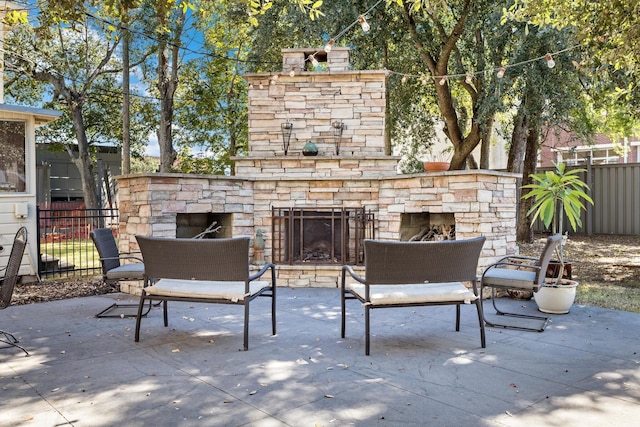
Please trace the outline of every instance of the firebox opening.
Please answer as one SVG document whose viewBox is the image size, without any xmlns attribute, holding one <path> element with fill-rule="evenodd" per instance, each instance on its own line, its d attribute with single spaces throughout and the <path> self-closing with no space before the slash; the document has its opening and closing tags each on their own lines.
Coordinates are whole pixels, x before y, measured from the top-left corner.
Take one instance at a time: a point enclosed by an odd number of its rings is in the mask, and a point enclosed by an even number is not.
<svg viewBox="0 0 640 427">
<path fill-rule="evenodd" d="M 455 219 L 453 213 L 447 213 L 443 214 L 435 213 L 406 213 L 401 214 L 400 241 L 426 241 L 455 240 Z"/>
<path fill-rule="evenodd" d="M 326 210 L 282 208 L 273 208 L 273 253 L 275 262 L 293 264 L 342 264 L 352 262 L 360 263 L 363 258 L 363 239 L 368 238 L 373 238 L 373 213 L 366 214 L 363 209 L 355 209 L 337 208 Z"/>
<path fill-rule="evenodd" d="M 178 213 L 176 219 L 176 238 L 193 238 L 197 236 L 204 238 L 232 238 L 232 214 L 218 213 Z M 218 229 L 214 232 L 206 232 L 213 229 Z"/>
</svg>

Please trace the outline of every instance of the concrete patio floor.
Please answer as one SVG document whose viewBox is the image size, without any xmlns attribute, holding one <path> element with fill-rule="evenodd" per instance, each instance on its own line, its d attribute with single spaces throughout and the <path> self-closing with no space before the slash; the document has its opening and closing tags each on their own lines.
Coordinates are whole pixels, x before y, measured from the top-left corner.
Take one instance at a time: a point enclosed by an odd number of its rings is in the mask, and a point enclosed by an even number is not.
<svg viewBox="0 0 640 427">
<path fill-rule="evenodd" d="M 463 306 L 461 332 L 454 332 L 455 309 L 451 306 L 373 310 L 371 356 L 364 356 L 363 310 L 357 301 L 348 302 L 347 338 L 341 339 L 338 289 L 278 288 L 277 336 L 270 336 L 269 299 L 253 301 L 248 352 L 238 351 L 242 346 L 242 307 L 210 304 L 169 303 L 169 328 L 163 328 L 161 309 L 156 308 L 142 321 L 141 342 L 134 343 L 134 319 L 98 319 L 93 316 L 117 298 L 130 299 L 128 295 L 114 294 L 11 307 L 0 311 L 0 327 L 13 332 L 32 355 L 27 357 L 18 349 L 0 349 L 0 425 L 61 426 L 494 426 L 635 426 L 640 418 L 640 314 L 575 305 L 568 315 L 555 315 L 544 333 L 487 329 L 487 349 L 481 349 L 474 306 Z M 535 312 L 535 302 L 505 300 L 514 309 Z"/>
</svg>

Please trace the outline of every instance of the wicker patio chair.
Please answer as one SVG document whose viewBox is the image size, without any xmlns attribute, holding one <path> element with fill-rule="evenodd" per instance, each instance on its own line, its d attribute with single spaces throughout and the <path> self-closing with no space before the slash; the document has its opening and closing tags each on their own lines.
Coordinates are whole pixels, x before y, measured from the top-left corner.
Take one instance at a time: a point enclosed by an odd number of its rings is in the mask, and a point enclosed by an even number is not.
<svg viewBox="0 0 640 427">
<path fill-rule="evenodd" d="M 365 312 L 365 354 L 370 355 L 370 310 L 379 308 L 439 305 L 456 305 L 456 331 L 460 330 L 460 305 L 474 303 L 476 307 L 480 329 L 481 347 L 486 347 L 482 309 L 476 286 L 478 261 L 485 240 L 484 236 L 466 240 L 453 240 L 434 242 L 405 242 L 365 240 L 365 277 L 359 276 L 351 266 L 343 266 L 341 283 L 342 337 L 345 338 L 346 310 L 346 299 L 357 299 L 363 304 Z M 471 282 L 473 288 L 472 292 L 461 282 Z M 347 283 L 347 273 L 357 282 Z"/>
<path fill-rule="evenodd" d="M 130 253 L 120 253 L 119 251 L 111 228 L 99 228 L 91 231 L 90 236 L 95 245 L 99 255 L 103 274 L 103 279 L 108 282 L 131 281 L 140 281 L 144 280 L 144 265 L 142 261 L 141 256 Z M 130 304 L 122 304 L 114 303 L 97 314 L 96 317 L 136 317 L 138 304 L 134 303 Z M 129 260 L 134 262 L 125 263 L 121 263 L 122 260 Z M 133 310 L 127 313 L 127 309 Z"/>
<path fill-rule="evenodd" d="M 27 231 L 25 227 L 21 227 L 17 232 L 14 238 L 7 265 L 6 267 L 0 270 L 0 274 L 4 270 L 4 275 L 0 280 L 0 309 L 4 309 L 10 306 L 15 285 L 17 281 L 20 267 L 25 249 L 27 244 Z M 18 341 L 14 335 L 4 330 L 0 330 L 0 343 L 8 344 L 0 348 L 6 348 L 15 347 L 21 349 L 27 357 L 29 354 L 26 349 L 19 345 Z"/>
<path fill-rule="evenodd" d="M 142 290 L 136 323 L 135 342 L 139 341 L 140 327 L 143 309 L 146 300 L 158 300 L 163 302 L 164 325 L 168 327 L 167 301 L 180 301 L 244 305 L 244 350 L 248 350 L 249 309 L 251 301 L 260 296 L 271 297 L 272 334 L 276 335 L 276 284 L 275 265 L 270 263 L 263 266 L 259 272 L 250 276 L 249 265 L 249 237 L 206 239 L 160 238 L 136 236 L 140 247 L 145 265 L 145 285 Z M 271 282 L 256 280 L 271 269 Z"/>
<path fill-rule="evenodd" d="M 548 266 L 555 250 L 562 243 L 562 235 L 556 234 L 548 237 L 544 248 L 539 258 L 519 256 L 508 256 L 501 259 L 497 262 L 488 266 L 483 273 L 481 280 L 481 298 L 484 294 L 484 288 L 491 288 L 491 297 L 493 306 L 498 316 L 510 317 L 535 321 L 534 326 L 525 326 L 521 322 L 511 323 L 498 323 L 487 320 L 485 315 L 485 322 L 488 326 L 519 330 L 543 332 L 547 324 L 549 317 L 510 312 L 506 312 L 498 308 L 496 302 L 496 289 L 507 290 L 521 290 L 537 292 L 544 283 Z"/>
</svg>

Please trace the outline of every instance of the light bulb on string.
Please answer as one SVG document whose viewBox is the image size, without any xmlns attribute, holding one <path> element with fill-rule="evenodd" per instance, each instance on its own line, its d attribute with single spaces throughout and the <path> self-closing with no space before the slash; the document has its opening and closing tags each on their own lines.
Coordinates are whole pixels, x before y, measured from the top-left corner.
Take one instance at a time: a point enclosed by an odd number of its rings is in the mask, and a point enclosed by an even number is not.
<svg viewBox="0 0 640 427">
<path fill-rule="evenodd" d="M 264 89 L 264 86 L 262 82 L 260 80 L 259 85 L 259 89 Z"/>
<path fill-rule="evenodd" d="M 439 84 L 440 86 L 444 86 L 445 85 L 447 80 L 446 76 L 444 76 L 440 79 Z"/>
<path fill-rule="evenodd" d="M 370 26 L 366 19 L 363 15 L 359 15 L 358 17 L 358 21 L 360 24 L 364 33 L 366 33 L 370 30 Z"/>
<path fill-rule="evenodd" d="M 295 67 L 291 67 L 289 74 L 290 77 L 295 77 L 296 73 L 295 71 Z"/>
<path fill-rule="evenodd" d="M 546 62 L 547 60 L 547 65 L 549 68 L 553 68 L 555 66 L 555 62 L 551 54 L 547 53 L 545 56 Z"/>
<path fill-rule="evenodd" d="M 310 54 L 308 57 L 309 62 L 310 61 L 314 68 L 317 68 L 319 65 L 319 61 L 316 59 L 314 54 Z"/>
<path fill-rule="evenodd" d="M 427 84 L 427 79 L 424 75 L 421 79 L 422 84 L 425 85 Z"/>
<path fill-rule="evenodd" d="M 401 79 L 401 83 L 404 83 L 402 84 L 406 83 L 408 78 L 407 75 L 403 75 Z"/>
<path fill-rule="evenodd" d="M 468 84 L 472 84 L 473 78 L 473 74 L 469 73 L 466 75 L 465 82 Z"/>
<path fill-rule="evenodd" d="M 279 76 L 279 73 L 278 75 L 277 73 L 272 76 L 270 84 L 275 85 L 277 80 L 278 80 Z"/>
<path fill-rule="evenodd" d="M 506 71 L 506 69 L 505 67 L 501 67 L 497 73 L 497 75 L 496 73 L 497 78 L 501 79 L 503 78 Z"/>
<path fill-rule="evenodd" d="M 333 38 L 329 40 L 324 47 L 325 52 L 328 53 L 330 52 L 335 42 L 335 41 Z"/>
</svg>

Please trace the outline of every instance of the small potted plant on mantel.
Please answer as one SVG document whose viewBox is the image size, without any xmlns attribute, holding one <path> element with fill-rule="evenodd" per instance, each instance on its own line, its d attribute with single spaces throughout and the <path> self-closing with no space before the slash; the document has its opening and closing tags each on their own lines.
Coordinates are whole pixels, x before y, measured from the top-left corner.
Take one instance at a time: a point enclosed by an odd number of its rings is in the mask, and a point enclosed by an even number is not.
<svg viewBox="0 0 640 427">
<path fill-rule="evenodd" d="M 522 198 L 526 199 L 534 198 L 533 205 L 527 214 L 533 213 L 532 224 L 539 217 L 547 229 L 551 225 L 552 232 L 562 234 L 563 240 L 557 250 L 557 254 L 559 267 L 555 278 L 548 279 L 546 284 L 533 296 L 540 311 L 548 313 L 559 314 L 567 313 L 574 302 L 578 282 L 563 278 L 565 265 L 564 252 L 567 237 L 563 229 L 565 215 L 574 232 L 581 224 L 580 213 L 585 207 L 583 200 L 593 205 L 593 200 L 587 193 L 589 186 L 581 180 L 578 174 L 587 170 L 583 169 L 566 170 L 566 163 L 557 163 L 554 170 L 529 175 L 531 179 L 536 182 L 522 186 L 531 190 Z"/>
<path fill-rule="evenodd" d="M 448 171 L 450 167 L 451 148 L 447 148 L 438 153 L 434 153 L 432 147 L 428 152 L 428 156 L 426 160 L 423 161 L 423 165 L 425 172 Z"/>
</svg>

